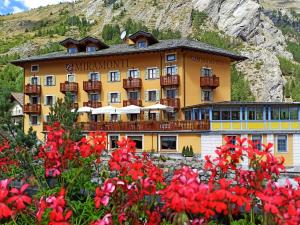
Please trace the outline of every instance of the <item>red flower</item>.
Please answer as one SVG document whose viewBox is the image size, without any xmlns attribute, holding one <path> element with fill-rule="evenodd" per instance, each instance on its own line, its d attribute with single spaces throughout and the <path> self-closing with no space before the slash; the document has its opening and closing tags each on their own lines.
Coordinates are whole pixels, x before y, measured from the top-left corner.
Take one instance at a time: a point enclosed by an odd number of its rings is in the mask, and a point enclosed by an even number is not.
<svg viewBox="0 0 300 225">
<path fill-rule="evenodd" d="M 24 192 L 28 187 L 29 186 L 28 184 L 24 184 L 21 188 L 20 190 L 16 189 L 17 188 L 12 188 L 10 192 L 14 195 L 13 196 L 9 198 L 8 197 L 7 203 L 14 203 L 14 206 L 18 209 L 16 210 L 21 210 L 26 208 L 26 204 L 31 204 L 31 198 L 28 196 L 24 194 Z"/>
<path fill-rule="evenodd" d="M 70 223 L 69 224 L 69 219 L 70 219 L 72 215 L 72 211 L 70 211 L 70 210 L 65 213 L 65 216 L 63 212 L 63 211 L 52 210 L 50 213 L 50 220 L 49 225 L 69 225 Z"/>
</svg>

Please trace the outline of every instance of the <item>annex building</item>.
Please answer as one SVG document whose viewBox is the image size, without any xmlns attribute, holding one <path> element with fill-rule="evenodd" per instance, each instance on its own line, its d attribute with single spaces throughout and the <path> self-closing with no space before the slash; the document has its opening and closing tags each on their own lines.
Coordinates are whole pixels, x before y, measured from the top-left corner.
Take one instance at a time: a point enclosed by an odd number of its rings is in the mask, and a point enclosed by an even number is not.
<svg viewBox="0 0 300 225">
<path fill-rule="evenodd" d="M 67 91 L 71 93 L 75 108 L 86 106 L 97 108 L 108 106 L 120 107 L 134 105 L 145 107 L 158 103 L 173 107 L 172 111 L 155 110 L 143 111 L 137 114 L 116 114 L 112 113 L 102 115 L 80 114 L 78 121 L 86 133 L 97 130 L 108 132 L 108 149 L 114 149 L 119 138 L 126 136 L 136 141 L 138 150 L 155 151 L 168 153 L 181 152 L 184 146 L 192 146 L 195 153 L 205 155 L 212 154 L 216 147 L 224 144 L 224 136 L 232 136 L 233 140 L 239 136 L 254 140 L 261 144 L 274 143 L 273 151 L 275 155 L 286 157 L 286 166 L 300 166 L 300 103 L 285 103 L 231 102 L 231 64 L 247 58 L 200 42 L 184 39 L 158 41 L 151 33 L 141 31 L 129 36 L 123 44 L 110 46 L 95 38 L 89 37 L 78 40 L 68 38 L 60 43 L 66 48 L 66 52 L 59 52 L 17 60 L 11 63 L 24 68 L 25 83 L 24 88 L 24 129 L 28 130 L 31 125 L 37 132 L 40 139 L 44 138 L 44 125 L 47 121 L 50 106 L 54 104 L 58 98 L 63 98 Z"/>
</svg>

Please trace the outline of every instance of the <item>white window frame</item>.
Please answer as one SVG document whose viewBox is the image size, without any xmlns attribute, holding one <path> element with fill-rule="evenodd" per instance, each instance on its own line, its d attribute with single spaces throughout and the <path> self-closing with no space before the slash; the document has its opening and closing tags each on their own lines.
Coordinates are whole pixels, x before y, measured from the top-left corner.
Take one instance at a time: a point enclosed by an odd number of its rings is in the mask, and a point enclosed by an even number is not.
<svg viewBox="0 0 300 225">
<path fill-rule="evenodd" d="M 89 80 L 92 80 L 91 77 L 92 74 L 97 74 L 97 78 L 96 81 L 100 81 L 101 80 L 100 75 L 100 73 L 98 72 L 89 72 L 88 76 Z M 95 81 L 94 79 L 93 81 Z M 74 79 L 75 79 L 75 78 L 74 77 Z"/>
<path fill-rule="evenodd" d="M 276 135 L 276 146 L 277 150 L 276 148 L 277 153 L 281 154 L 285 154 L 288 153 L 288 146 L 289 148 L 288 141 L 288 135 L 284 134 L 280 134 Z M 279 151 L 279 147 L 278 149 L 279 145 L 278 144 L 279 136 L 285 136 L 286 138 L 286 150 L 284 151 Z"/>
<path fill-rule="evenodd" d="M 162 150 L 161 147 L 161 137 L 169 136 L 173 136 L 176 137 L 176 150 L 174 151 L 178 152 L 179 146 L 179 138 L 178 134 L 160 134 L 159 136 L 158 134 L 159 140 L 158 139 L 159 147 L 159 152 L 166 151 L 168 150 Z"/>
<path fill-rule="evenodd" d="M 202 89 L 201 92 L 201 101 L 206 102 L 212 102 L 213 100 L 213 91 L 209 89 Z M 205 91 L 209 91 L 211 94 L 211 99 L 209 100 L 205 100 L 204 93 Z"/>
<path fill-rule="evenodd" d="M 201 70 L 201 76 L 204 77 L 209 77 L 213 76 L 213 69 L 209 67 L 202 67 Z M 209 70 L 210 72 L 210 74 L 208 75 L 209 76 L 205 75 L 204 70 Z"/>
<path fill-rule="evenodd" d="M 147 99 L 144 99 L 148 102 L 157 102 L 158 101 L 157 96 L 157 92 L 160 90 L 154 89 L 150 89 L 146 90 L 147 92 Z M 154 91 L 156 93 L 156 97 L 154 101 L 150 100 L 150 98 L 148 97 L 150 97 L 149 93 L 150 91 Z"/>
<path fill-rule="evenodd" d="M 110 137 L 113 136 L 118 136 L 118 140 L 120 140 L 120 134 L 108 134 L 108 148 L 109 150 L 113 150 L 111 146 Z"/>
<path fill-rule="evenodd" d="M 32 64 L 31 67 L 31 72 L 35 72 L 39 72 L 39 64 Z M 34 66 L 37 66 L 37 70 L 35 71 L 33 69 Z"/>
<path fill-rule="evenodd" d="M 73 82 L 76 82 L 76 75 L 73 73 L 69 73 L 68 75 L 67 73 L 66 81 L 71 82 L 69 83 Z M 74 80 L 73 81 L 69 81 L 69 76 L 74 76 Z"/>
<path fill-rule="evenodd" d="M 45 75 L 44 80 L 45 78 L 44 85 L 45 86 L 55 86 L 56 84 L 55 80 L 55 76 L 53 75 Z M 50 85 L 47 84 L 47 78 L 50 77 L 52 78 L 52 84 Z"/>
<path fill-rule="evenodd" d="M 131 69 L 128 69 L 128 78 L 132 76 L 130 76 L 131 71 L 136 71 L 137 72 L 137 76 L 135 77 L 131 77 L 134 78 L 139 78 L 140 76 L 140 74 L 139 69 L 135 68 Z"/>
<path fill-rule="evenodd" d="M 170 75 L 177 75 L 178 71 L 178 66 L 176 65 L 169 65 L 164 68 L 166 68 L 165 73 L 165 75 L 168 75 L 168 67 L 169 68 L 173 67 L 174 69 L 175 67 L 175 73 L 173 74 L 169 74 Z M 177 69 L 177 74 L 176 72 Z"/>
<path fill-rule="evenodd" d="M 144 134 L 127 134 L 125 135 L 127 140 L 129 138 L 127 137 L 134 136 L 142 137 L 142 149 L 136 149 L 137 151 L 141 151 L 139 150 L 144 151 L 145 151 L 144 138 Z"/>
<path fill-rule="evenodd" d="M 45 100 L 44 105 L 49 106 L 53 106 L 55 103 L 56 99 L 54 95 L 45 95 L 44 98 L 44 102 Z M 49 103 L 48 105 L 47 98 L 48 97 L 52 97 L 52 103 L 54 103 L 50 105 Z"/>
<path fill-rule="evenodd" d="M 40 124 L 40 116 L 35 114 L 33 114 L 29 116 L 29 120 L 30 126 L 39 126 Z M 31 119 L 33 116 L 37 117 L 37 123 L 35 124 L 33 124 Z"/>
<path fill-rule="evenodd" d="M 121 99 L 120 92 L 109 92 L 109 102 L 113 104 L 116 104 L 121 102 Z M 113 103 L 112 98 L 112 94 L 117 94 L 117 101 L 114 101 Z"/>
<path fill-rule="evenodd" d="M 176 62 L 177 60 L 177 53 L 175 52 L 171 53 L 166 53 L 165 58 L 165 62 L 169 63 L 172 62 Z M 170 60 L 172 61 L 168 60 L 168 56 L 170 56 L 171 55 L 175 55 L 175 60 Z"/>
<path fill-rule="evenodd" d="M 120 82 L 121 80 L 121 75 L 119 70 L 113 70 L 115 71 L 110 71 L 108 72 L 109 76 L 108 82 Z M 112 73 L 116 73 L 117 74 L 119 79 L 115 80 L 110 79 L 113 77 L 111 77 Z"/>
<path fill-rule="evenodd" d="M 157 75 L 158 71 L 158 67 L 150 67 L 148 68 L 147 69 L 146 79 L 149 80 L 154 80 L 159 78 L 160 76 L 158 73 Z M 154 77 L 150 77 L 149 70 L 154 70 L 155 72 Z"/>
<path fill-rule="evenodd" d="M 29 84 L 32 85 L 36 85 L 34 84 L 33 84 L 32 79 L 35 78 L 37 79 L 37 85 L 40 85 L 40 77 L 38 76 L 32 75 L 34 76 L 30 76 L 29 79 Z"/>
</svg>

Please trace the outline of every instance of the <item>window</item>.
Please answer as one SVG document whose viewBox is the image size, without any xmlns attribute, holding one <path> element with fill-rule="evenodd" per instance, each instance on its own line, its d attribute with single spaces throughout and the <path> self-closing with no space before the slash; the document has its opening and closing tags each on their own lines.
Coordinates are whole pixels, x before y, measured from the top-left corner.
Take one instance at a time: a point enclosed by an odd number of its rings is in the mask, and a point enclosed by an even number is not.
<svg viewBox="0 0 300 225">
<path fill-rule="evenodd" d="M 134 100 L 138 100 L 138 92 L 136 91 L 134 92 L 129 92 L 129 96 L 128 94 L 129 99 Z"/>
<path fill-rule="evenodd" d="M 156 91 L 148 91 L 148 101 L 155 102 L 156 100 Z"/>
<path fill-rule="evenodd" d="M 93 122 L 98 122 L 98 117 L 99 115 L 90 114 L 90 120 Z"/>
<path fill-rule="evenodd" d="M 69 54 L 73 54 L 78 52 L 78 49 L 75 47 L 70 47 L 72 48 L 68 48 L 68 52 Z"/>
<path fill-rule="evenodd" d="M 289 108 L 289 112 L 290 120 L 298 120 L 298 109 L 296 108 Z"/>
<path fill-rule="evenodd" d="M 93 72 L 89 74 L 89 76 L 90 80 L 95 81 L 99 81 L 99 73 L 95 72 Z"/>
<path fill-rule="evenodd" d="M 132 78 L 138 78 L 139 76 L 139 71 L 136 69 L 132 69 L 134 70 L 129 70 L 129 77 Z"/>
<path fill-rule="evenodd" d="M 252 108 L 248 109 L 248 120 L 263 120 L 263 109 L 261 108 Z"/>
<path fill-rule="evenodd" d="M 272 108 L 271 111 L 271 120 L 279 120 L 280 118 L 280 112 L 279 108 Z"/>
<path fill-rule="evenodd" d="M 45 96 L 45 105 L 49 105 L 50 106 L 54 105 L 54 96 Z"/>
<path fill-rule="evenodd" d="M 138 114 L 128 114 L 129 120 L 132 121 L 137 121 L 138 119 Z"/>
<path fill-rule="evenodd" d="M 115 82 L 120 81 L 120 75 L 118 71 L 112 71 L 110 72 L 109 73 L 109 79 L 107 79 L 111 82 Z"/>
<path fill-rule="evenodd" d="M 89 101 L 96 102 L 100 101 L 99 100 L 99 94 L 95 93 L 91 93 L 90 95 L 89 93 Z"/>
<path fill-rule="evenodd" d="M 117 135 L 109 135 L 109 139 L 110 149 L 113 150 L 111 149 L 116 149 L 118 148 L 118 144 L 119 136 Z"/>
<path fill-rule="evenodd" d="M 230 111 L 229 110 L 227 111 L 222 111 L 222 120 L 230 120 Z"/>
<path fill-rule="evenodd" d="M 161 150 L 177 150 L 177 136 L 161 136 L 160 139 L 160 144 Z"/>
<path fill-rule="evenodd" d="M 166 69 L 166 74 L 169 75 L 176 75 L 177 73 L 177 66 L 168 66 Z"/>
<path fill-rule="evenodd" d="M 202 76 L 212 76 L 212 69 L 210 68 L 202 68 Z"/>
<path fill-rule="evenodd" d="M 67 81 L 70 82 L 75 82 L 75 75 L 73 74 L 68 74 L 67 77 Z"/>
<path fill-rule="evenodd" d="M 202 93 L 202 100 L 205 101 L 212 101 L 212 91 L 210 90 L 203 90 Z"/>
<path fill-rule="evenodd" d="M 31 78 L 31 85 L 38 85 L 39 84 L 38 79 L 38 77 L 34 76 L 32 77 Z"/>
<path fill-rule="evenodd" d="M 221 120 L 221 112 L 218 110 L 213 110 L 212 113 L 213 120 Z"/>
<path fill-rule="evenodd" d="M 234 108 L 231 112 L 231 120 L 240 120 L 240 111 L 239 111 L 235 109 Z"/>
<path fill-rule="evenodd" d="M 55 84 L 54 80 L 54 76 L 46 76 L 45 79 L 45 86 L 54 86 Z"/>
<path fill-rule="evenodd" d="M 146 48 L 147 46 L 147 45 L 146 41 L 142 40 L 141 40 L 137 42 L 137 47 L 140 48 Z"/>
<path fill-rule="evenodd" d="M 74 104 L 77 100 L 77 95 L 75 94 L 71 94 L 70 96 L 72 104 L 73 102 Z"/>
<path fill-rule="evenodd" d="M 252 140 L 254 147 L 255 147 L 259 150 L 263 149 L 262 148 L 261 144 L 262 146 L 262 135 L 252 135 Z"/>
<path fill-rule="evenodd" d="M 87 52 L 95 52 L 96 51 L 96 47 L 94 46 L 88 46 L 86 49 Z"/>
<path fill-rule="evenodd" d="M 118 115 L 116 114 L 111 114 L 110 117 L 111 122 L 117 122 L 118 120 Z"/>
<path fill-rule="evenodd" d="M 151 113 L 150 111 L 149 116 L 149 120 L 155 121 L 157 118 L 157 113 Z"/>
<path fill-rule="evenodd" d="M 147 79 L 156 79 L 158 76 L 157 68 L 149 68 L 147 71 L 147 76 L 148 74 Z"/>
<path fill-rule="evenodd" d="M 288 108 L 282 108 L 284 109 L 280 109 L 280 120 L 288 120 L 289 118 L 289 112 Z"/>
<path fill-rule="evenodd" d="M 113 103 L 118 103 L 119 101 L 119 94 L 117 93 L 110 93 L 110 102 Z"/>
<path fill-rule="evenodd" d="M 167 55 L 166 56 L 166 60 L 167 62 L 171 62 L 176 61 L 176 54 L 169 54 Z"/>
<path fill-rule="evenodd" d="M 39 102 L 39 98 L 36 96 L 32 96 L 31 99 L 31 104 L 38 104 Z"/>
<path fill-rule="evenodd" d="M 176 90 L 174 89 L 168 89 L 170 90 L 166 90 L 166 97 L 169 98 L 176 98 Z"/>
<path fill-rule="evenodd" d="M 185 111 L 185 120 L 192 120 L 192 115 L 191 111 Z"/>
<path fill-rule="evenodd" d="M 39 65 L 31 65 L 31 72 L 38 72 L 39 70 Z"/>
<path fill-rule="evenodd" d="M 36 115 L 31 115 L 30 118 L 30 125 L 38 125 L 38 116 Z"/>
<path fill-rule="evenodd" d="M 136 149 L 142 150 L 143 148 L 143 136 L 127 136 L 128 139 L 130 139 L 136 143 Z"/>
<path fill-rule="evenodd" d="M 287 135 L 278 135 L 277 138 L 277 146 L 278 152 L 287 152 Z"/>
</svg>

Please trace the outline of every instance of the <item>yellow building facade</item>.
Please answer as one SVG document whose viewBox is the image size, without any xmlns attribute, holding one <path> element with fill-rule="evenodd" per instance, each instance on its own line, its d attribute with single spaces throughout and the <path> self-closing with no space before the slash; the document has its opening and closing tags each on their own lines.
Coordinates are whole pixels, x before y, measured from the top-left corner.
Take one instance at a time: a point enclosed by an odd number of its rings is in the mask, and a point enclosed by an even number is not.
<svg viewBox="0 0 300 225">
<path fill-rule="evenodd" d="M 139 114 L 109 114 L 101 115 L 79 114 L 78 121 L 82 126 L 85 133 L 98 130 L 108 132 L 108 149 L 116 148 L 116 140 L 123 137 L 129 137 L 137 142 L 137 147 L 142 150 L 167 153 L 181 152 L 184 146 L 192 146 L 195 153 L 203 155 L 212 153 L 215 147 L 222 144 L 222 139 L 225 135 L 244 136 L 251 137 L 257 133 L 261 134 L 263 144 L 269 141 L 277 142 L 276 133 L 288 131 L 286 145 L 289 151 L 285 152 L 279 151 L 278 155 L 286 154 L 287 165 L 294 165 L 299 153 L 295 148 L 299 143 L 295 140 L 299 126 L 299 117 L 286 120 L 273 121 L 267 117 L 268 110 L 263 107 L 263 119 L 250 121 L 244 120 L 247 116 L 244 105 L 232 103 L 228 105 L 218 103 L 230 101 L 231 91 L 231 78 L 230 73 L 231 63 L 245 59 L 245 57 L 198 42 L 184 39 L 159 41 L 149 33 L 140 31 L 128 37 L 124 44 L 109 46 L 99 40 L 89 37 L 79 40 L 67 39 L 60 43 L 66 48 L 66 52 L 61 52 L 22 59 L 12 62 L 16 65 L 23 67 L 25 76 L 24 91 L 25 96 L 24 103 L 24 129 L 27 130 L 31 127 L 36 130 L 40 139 L 44 140 L 43 124 L 47 123 L 47 117 L 51 105 L 55 104 L 58 98 L 63 98 L 67 92 L 71 93 L 75 108 L 86 106 L 98 108 L 110 105 L 119 108 L 130 105 L 145 107 L 160 103 L 173 108 L 172 113 L 161 110 L 144 111 Z M 238 108 L 239 114 L 230 112 L 234 118 L 216 119 L 214 109 L 215 105 L 222 109 L 231 108 Z M 296 108 L 299 116 L 299 105 L 286 106 Z M 280 150 L 283 144 L 279 140 Z"/>
</svg>

